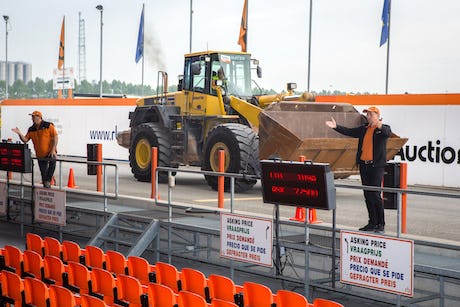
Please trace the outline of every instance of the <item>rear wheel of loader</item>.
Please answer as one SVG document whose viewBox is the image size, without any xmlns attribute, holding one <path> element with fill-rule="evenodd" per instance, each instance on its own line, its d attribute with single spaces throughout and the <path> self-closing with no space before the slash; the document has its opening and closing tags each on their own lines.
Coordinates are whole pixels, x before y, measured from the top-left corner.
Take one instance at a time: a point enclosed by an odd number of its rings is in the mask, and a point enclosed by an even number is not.
<svg viewBox="0 0 460 307">
<path fill-rule="evenodd" d="M 168 130 L 153 123 L 144 123 L 137 128 L 130 147 L 129 156 L 131 169 L 136 179 L 143 182 L 147 182 L 151 181 L 151 175 L 152 147 L 158 147 L 158 166 L 170 166 L 171 148 Z M 158 182 L 163 183 L 168 182 L 168 176 L 167 172 L 160 172 L 158 175 Z"/>
<path fill-rule="evenodd" d="M 252 175 L 259 174 L 259 169 L 258 138 L 252 129 L 242 124 L 229 123 L 216 126 L 209 134 L 204 153 L 203 170 L 218 171 L 219 161 L 219 151 L 222 150 L 225 152 L 225 157 L 224 168 L 226 173 L 236 173 Z M 235 182 L 235 192 L 243 192 L 252 188 L 257 181 L 254 179 L 237 179 Z M 218 177 L 214 176 L 205 176 L 207 183 L 212 189 L 217 190 L 218 186 Z M 224 184 L 226 192 L 230 190 L 230 178 L 225 178 Z"/>
</svg>

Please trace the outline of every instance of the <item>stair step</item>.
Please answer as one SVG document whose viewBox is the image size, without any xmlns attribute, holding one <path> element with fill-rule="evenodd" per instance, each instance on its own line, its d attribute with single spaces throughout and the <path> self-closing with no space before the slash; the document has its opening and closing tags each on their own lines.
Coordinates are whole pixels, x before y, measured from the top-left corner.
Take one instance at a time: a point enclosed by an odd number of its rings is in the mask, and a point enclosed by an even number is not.
<svg viewBox="0 0 460 307">
<path fill-rule="evenodd" d="M 105 243 L 120 245 L 128 247 L 127 255 L 140 256 L 146 250 L 153 240 L 159 241 L 160 222 L 158 220 L 144 219 L 135 219 L 114 213 L 106 222 L 93 237 L 88 244 L 100 247 L 103 247 Z M 139 228 L 145 226 L 145 229 Z M 129 226 L 131 224 L 136 227 Z"/>
<path fill-rule="evenodd" d="M 118 225 L 114 224 L 110 224 L 112 225 L 107 225 L 108 227 L 113 228 L 114 228 L 129 232 L 141 234 L 145 231 L 145 229 L 131 228 L 127 226 Z"/>
<path fill-rule="evenodd" d="M 110 243 L 116 243 L 128 246 L 133 246 L 133 242 L 134 243 L 136 242 L 122 240 L 117 238 L 105 236 L 100 236 L 99 239 L 103 240 Z"/>
</svg>

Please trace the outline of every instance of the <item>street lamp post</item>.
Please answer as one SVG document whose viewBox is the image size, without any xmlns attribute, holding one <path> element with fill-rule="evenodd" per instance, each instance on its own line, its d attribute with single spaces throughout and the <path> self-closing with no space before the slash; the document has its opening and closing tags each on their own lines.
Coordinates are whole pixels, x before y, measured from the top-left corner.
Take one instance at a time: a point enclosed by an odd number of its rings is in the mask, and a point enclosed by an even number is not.
<svg viewBox="0 0 460 307">
<path fill-rule="evenodd" d="M 5 41 L 6 41 L 5 48 L 6 48 L 5 55 L 5 99 L 8 99 L 8 88 L 9 78 L 8 51 L 8 26 L 9 16 L 5 15 L 3 15 L 3 17 L 5 21 L 5 34 L 6 32 Z"/>
<path fill-rule="evenodd" d="M 98 5 L 97 4 L 96 9 L 100 11 L 100 72 L 99 91 L 99 97 L 102 98 L 102 66 L 103 42 L 103 7 L 102 5 Z"/>
</svg>

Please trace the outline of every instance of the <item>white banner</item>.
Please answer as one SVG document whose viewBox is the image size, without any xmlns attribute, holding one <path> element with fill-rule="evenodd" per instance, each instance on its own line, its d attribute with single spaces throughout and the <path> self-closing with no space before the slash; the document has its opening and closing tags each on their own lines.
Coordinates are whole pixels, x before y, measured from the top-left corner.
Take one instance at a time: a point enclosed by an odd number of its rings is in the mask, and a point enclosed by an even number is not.
<svg viewBox="0 0 460 307">
<path fill-rule="evenodd" d="M 401 154 L 395 157 L 396 162 L 408 162 L 408 184 L 413 185 L 417 184 L 460 188 L 460 141 L 457 130 L 457 120 L 460 116 L 460 105 L 443 105 L 441 101 L 436 105 L 381 106 L 383 122 L 389 124 L 394 132 L 400 136 L 409 138 L 408 143 L 404 145 Z M 17 142 L 18 136 L 10 130 L 17 126 L 24 134 L 31 123 L 28 114 L 37 109 L 43 113 L 45 120 L 53 122 L 58 130 L 59 136 L 58 153 L 71 156 L 86 157 L 86 143 L 103 143 L 103 159 L 115 159 L 128 160 L 129 156 L 127 149 L 118 145 L 116 139 L 117 133 L 129 128 L 129 112 L 135 110 L 135 101 L 126 99 L 126 103 L 112 104 L 110 100 L 75 99 L 80 105 L 73 105 L 68 102 L 64 104 L 42 104 L 2 105 L 2 117 L 1 134 L 3 139 L 11 138 Z M 356 107 L 360 112 L 365 106 Z M 89 101 L 82 105 L 81 101 Z M 407 116 L 407 114 L 415 114 L 415 116 Z"/>
<path fill-rule="evenodd" d="M 87 153 L 87 144 L 96 143 L 101 143 L 103 147 L 103 159 L 129 160 L 129 156 L 128 149 L 121 147 L 117 142 L 116 137 L 117 133 L 129 128 L 129 112 L 134 110 L 135 106 L 133 102 L 129 103 L 125 105 L 83 105 L 79 106 L 62 104 L 61 105 L 25 106 L 2 106 L 2 138 L 11 138 L 15 141 L 19 140 L 18 136 L 10 130 L 16 126 L 25 134 L 32 123 L 29 114 L 36 109 L 42 112 L 45 120 L 53 123 L 58 131 L 59 138 L 59 142 L 57 147 L 59 155 L 64 155 L 80 157 L 86 157 Z M 34 152 L 34 148 L 30 145 L 32 152 Z"/>
<path fill-rule="evenodd" d="M 402 137 L 408 138 L 408 142 L 403 146 L 401 154 L 395 157 L 395 161 L 400 162 L 404 162 L 408 164 L 407 179 L 409 185 L 414 185 L 416 184 L 451 187 L 460 187 L 460 139 L 458 136 L 458 119 L 460 115 L 460 105 L 443 105 L 441 101 L 436 105 L 379 106 L 383 117 L 383 122 L 390 125 L 393 132 Z M 356 107 L 361 111 L 364 107 Z"/>
<path fill-rule="evenodd" d="M 273 230 L 273 225 L 272 220 L 232 214 L 221 213 L 221 219 L 220 256 L 244 262 L 270 267 L 274 264 L 272 262 Z"/>
<path fill-rule="evenodd" d="M 401 239 L 365 233 L 345 231 L 340 231 L 340 280 L 341 282 L 411 297 L 413 296 L 414 263 L 414 242 L 410 240 Z"/>
<path fill-rule="evenodd" d="M 34 197 L 34 211 L 35 221 L 64 226 L 66 225 L 66 192 L 47 188 L 35 188 Z"/>
</svg>

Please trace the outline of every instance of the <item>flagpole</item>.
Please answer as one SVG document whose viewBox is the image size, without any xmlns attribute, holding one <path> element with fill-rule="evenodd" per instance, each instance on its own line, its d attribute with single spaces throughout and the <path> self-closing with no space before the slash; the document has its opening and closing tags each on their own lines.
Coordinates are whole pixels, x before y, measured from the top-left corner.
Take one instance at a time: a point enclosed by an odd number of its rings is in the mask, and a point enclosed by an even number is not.
<svg viewBox="0 0 460 307">
<path fill-rule="evenodd" d="M 63 98 L 64 88 L 64 83 L 65 55 L 65 15 L 64 15 L 61 26 L 61 30 L 59 48 L 58 58 L 57 73 L 56 78 L 59 79 L 59 69 L 62 69 L 62 77 L 61 84 L 62 88 L 58 89 L 60 88 L 58 86 L 57 96 L 58 100 Z M 61 57 L 61 53 L 62 51 L 62 55 Z"/>
<path fill-rule="evenodd" d="M 249 15 L 248 14 L 249 0 L 247 0 L 246 7 L 246 41 L 245 43 L 246 47 L 246 51 L 248 51 L 248 22 L 249 24 L 248 19 Z"/>
<path fill-rule="evenodd" d="M 145 44 L 144 46 L 145 26 L 144 28 L 145 22 L 145 13 L 144 9 L 145 7 L 145 3 L 143 3 L 143 5 L 142 14 L 144 15 L 142 21 L 142 30 L 143 28 L 142 35 L 142 68 L 141 87 L 141 96 L 144 96 L 144 58 L 145 48 L 144 50 Z"/>
<path fill-rule="evenodd" d="M 310 90 L 310 78 L 311 60 L 311 47 L 312 21 L 312 0 L 310 0 L 310 4 L 309 21 L 309 35 L 308 54 L 308 62 L 307 81 L 307 91 L 309 94 Z"/>
<path fill-rule="evenodd" d="M 389 59 L 390 45 L 390 41 L 391 23 L 391 0 L 389 0 L 389 4 L 388 21 L 388 29 L 387 48 L 386 67 L 386 79 L 385 90 L 385 94 L 388 94 L 388 83 L 389 77 L 388 79 L 389 73 Z"/>
<path fill-rule="evenodd" d="M 192 51 L 192 28 L 193 12 L 193 0 L 190 0 L 190 25 L 189 42 L 189 53 L 193 52 Z"/>
<path fill-rule="evenodd" d="M 63 18 L 64 34 L 63 38 L 64 50 L 63 49 L 64 53 L 62 72 L 62 78 L 63 76 L 62 83 L 62 95 L 65 96 L 64 86 L 65 84 L 65 14 Z"/>
</svg>

